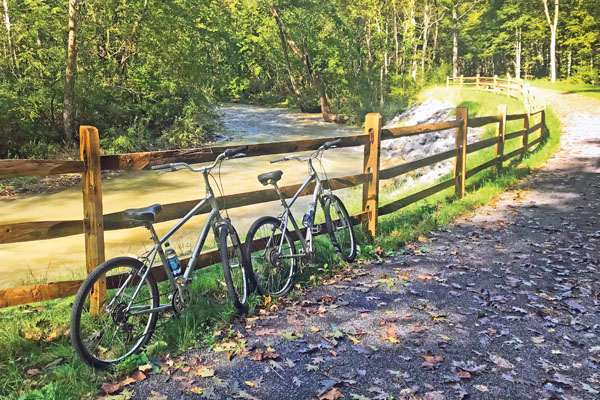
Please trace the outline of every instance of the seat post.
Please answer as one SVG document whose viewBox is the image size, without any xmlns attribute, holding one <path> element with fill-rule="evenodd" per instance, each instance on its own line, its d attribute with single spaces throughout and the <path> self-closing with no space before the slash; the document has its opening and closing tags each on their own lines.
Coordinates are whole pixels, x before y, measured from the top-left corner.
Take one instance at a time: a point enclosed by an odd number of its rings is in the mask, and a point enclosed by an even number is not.
<svg viewBox="0 0 600 400">
<path fill-rule="evenodd" d="M 158 244 L 160 243 L 160 239 L 158 237 L 154 228 L 153 227 L 152 223 L 148 222 L 147 222 L 143 225 L 150 231 L 151 235 L 151 239 L 155 242 L 153 243 Z"/>
</svg>

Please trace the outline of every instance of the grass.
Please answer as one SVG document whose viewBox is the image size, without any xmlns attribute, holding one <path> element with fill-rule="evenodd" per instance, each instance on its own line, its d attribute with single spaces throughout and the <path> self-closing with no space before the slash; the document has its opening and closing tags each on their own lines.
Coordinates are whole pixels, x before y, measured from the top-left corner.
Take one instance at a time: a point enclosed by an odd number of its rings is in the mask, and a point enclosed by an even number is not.
<svg viewBox="0 0 600 400">
<path fill-rule="evenodd" d="M 111 372 L 95 372 L 83 364 L 75 355 L 65 332 L 69 324 L 70 308 L 73 298 L 69 298 L 0 310 L 0 398 L 12 400 L 21 399 L 87 399 L 96 397 L 100 383 L 117 379 L 149 360 L 166 352 L 176 353 L 200 345 L 214 345 L 214 331 L 221 330 L 227 332 L 234 310 L 226 299 L 222 283 L 222 273 L 218 265 L 197 272 L 193 289 L 195 303 L 186 315 L 165 325 L 155 333 L 152 344 L 143 355 L 133 357 L 120 364 Z M 452 221 L 455 217 L 489 201 L 516 182 L 549 157 L 559 147 L 560 121 L 550 109 L 546 119 L 550 134 L 541 148 L 523 159 L 508 163 L 501 175 L 495 175 L 491 169 L 483 172 L 468 180 L 466 197 L 457 200 L 451 188 L 380 219 L 378 236 L 370 241 L 359 233 L 359 258 L 374 258 L 378 253 L 398 250 L 404 243 Z M 509 97 L 471 90 L 451 93 L 452 99 L 469 108 L 469 116 L 496 114 L 498 104 L 508 104 L 509 113 L 521 113 L 522 107 L 518 101 Z M 331 273 L 334 266 L 340 264 L 327 237 L 324 235 L 316 238 L 317 254 L 316 265 L 306 268 L 299 280 L 302 285 L 318 284 L 321 276 Z M 485 149 L 468 156 L 468 169 L 491 158 L 493 149 Z M 352 200 L 347 202 L 350 213 L 358 212 L 361 188 L 354 188 Z M 381 204 L 392 200 L 399 187 L 389 186 L 381 190 Z M 448 92 L 441 88 L 435 88 L 427 94 L 442 99 L 449 98 Z M 261 299 L 255 296 L 250 299 L 251 314 Z M 506 143 L 506 153 L 518 145 L 518 139 Z M 520 121 L 508 125 L 508 132 L 521 129 Z M 402 191 L 403 196 L 422 189 L 421 186 Z M 491 127 L 482 134 L 487 137 L 495 133 Z"/>
<path fill-rule="evenodd" d="M 581 84 L 576 84 L 565 81 L 560 81 L 553 83 L 549 81 L 545 80 L 536 80 L 532 82 L 532 86 L 537 87 L 544 89 L 549 89 L 564 92 L 577 94 L 593 98 L 600 99 L 600 86 L 595 85 Z"/>
</svg>

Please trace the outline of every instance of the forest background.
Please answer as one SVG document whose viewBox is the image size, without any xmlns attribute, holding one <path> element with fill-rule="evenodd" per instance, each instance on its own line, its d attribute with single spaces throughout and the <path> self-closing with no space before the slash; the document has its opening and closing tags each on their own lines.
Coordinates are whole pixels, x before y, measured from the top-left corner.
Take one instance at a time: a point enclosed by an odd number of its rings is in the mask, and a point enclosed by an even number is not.
<svg viewBox="0 0 600 400">
<path fill-rule="evenodd" d="M 423 86 L 444 82 L 447 76 L 510 75 L 517 78 L 563 80 L 575 83 L 598 84 L 600 80 L 600 0 L 515 0 L 364 0 L 348 1 L 283 0 L 3 0 L 3 26 L 0 30 L 0 158 L 61 158 L 77 156 L 77 128 L 80 124 L 95 125 L 101 133 L 101 147 L 110 153 L 193 147 L 214 139 L 223 129 L 218 107 L 220 102 L 255 103 L 298 107 L 305 111 L 322 112 L 326 122 L 360 123 L 367 112 L 380 112 L 388 117 L 405 108 Z"/>
</svg>

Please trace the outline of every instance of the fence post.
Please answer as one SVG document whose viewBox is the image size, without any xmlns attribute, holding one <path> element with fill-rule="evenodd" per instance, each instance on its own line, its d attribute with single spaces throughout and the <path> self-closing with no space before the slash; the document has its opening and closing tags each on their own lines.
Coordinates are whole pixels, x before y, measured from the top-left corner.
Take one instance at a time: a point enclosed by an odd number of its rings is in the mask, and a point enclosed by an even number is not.
<svg viewBox="0 0 600 400">
<path fill-rule="evenodd" d="M 465 190 L 466 160 L 466 148 L 468 124 L 468 108 L 464 107 L 458 107 L 456 110 L 456 120 L 462 120 L 462 123 L 456 128 L 456 140 L 455 138 L 457 153 L 455 163 L 455 193 L 457 197 L 462 198 L 464 197 Z"/>
<path fill-rule="evenodd" d="M 376 234 L 378 210 L 379 178 L 380 151 L 382 122 L 382 116 L 378 113 L 370 113 L 366 115 L 365 124 L 365 134 L 369 135 L 370 141 L 364 145 L 364 173 L 371 173 L 371 179 L 363 185 L 363 211 L 368 211 L 368 219 L 363 222 L 363 230 L 373 236 Z"/>
<path fill-rule="evenodd" d="M 84 217 L 83 218 L 87 274 L 91 273 L 96 266 L 105 261 L 102 192 L 99 137 L 97 129 L 91 126 L 80 126 L 80 149 L 81 159 L 84 164 L 84 171 L 82 175 L 82 182 Z M 92 288 L 90 309 L 91 315 L 98 315 L 100 308 L 106 297 L 106 282 L 103 278 Z"/>
<path fill-rule="evenodd" d="M 460 87 L 462 90 L 463 85 L 464 75 L 461 75 L 460 78 Z"/>
<path fill-rule="evenodd" d="M 503 164 L 504 146 L 505 137 L 506 131 L 506 125 L 507 105 L 503 104 L 498 106 L 498 113 L 501 117 L 500 121 L 497 128 L 496 135 L 499 139 L 499 142 L 496 144 L 494 157 L 498 159 L 498 162 L 496 166 L 496 172 L 499 173 L 502 171 Z"/>
<path fill-rule="evenodd" d="M 493 89 L 496 90 L 497 86 L 497 82 L 498 76 L 496 75 L 494 75 L 493 80 Z"/>
<path fill-rule="evenodd" d="M 530 120 L 530 115 L 531 111 L 530 106 L 531 105 L 525 104 L 526 113 L 526 117 L 523 120 L 523 130 L 525 130 L 525 132 L 522 139 L 523 151 L 521 158 L 522 157 L 527 153 L 528 138 L 529 134 Z"/>
<path fill-rule="evenodd" d="M 480 87 L 480 73 L 477 73 L 476 76 L 476 88 L 479 89 Z"/>
<path fill-rule="evenodd" d="M 546 108 L 544 104 L 544 107 L 541 113 L 541 122 L 540 133 L 540 137 L 542 137 L 544 135 L 546 127 L 546 121 L 545 123 L 546 115 Z"/>
</svg>

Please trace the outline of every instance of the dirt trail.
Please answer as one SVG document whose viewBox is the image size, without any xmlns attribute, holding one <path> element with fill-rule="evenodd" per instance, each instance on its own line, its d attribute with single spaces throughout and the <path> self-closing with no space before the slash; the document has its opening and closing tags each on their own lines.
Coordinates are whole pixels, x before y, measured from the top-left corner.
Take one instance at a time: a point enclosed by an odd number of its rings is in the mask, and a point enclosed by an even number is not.
<svg viewBox="0 0 600 400">
<path fill-rule="evenodd" d="M 557 111 L 565 126 L 561 149 L 532 177 L 471 217 L 461 219 L 451 226 L 431 233 L 429 241 L 410 243 L 397 254 L 377 264 L 362 265 L 308 291 L 300 300 L 282 302 L 277 309 L 236 324 L 237 335 L 219 340 L 225 347 L 244 344 L 246 349 L 227 362 L 227 353 L 204 348 L 187 352 L 180 358 L 188 368 L 175 368 L 176 362 L 163 364 L 173 374 L 154 374 L 131 388 L 134 399 L 181 398 L 316 399 L 391 399 L 525 399 L 529 398 L 588 399 L 600 397 L 600 250 L 600 102 L 577 95 L 552 95 L 547 103 Z M 209 377 L 196 376 L 207 370 Z"/>
</svg>

